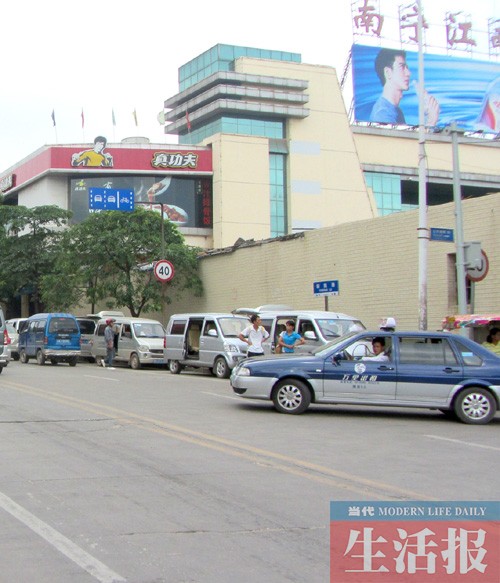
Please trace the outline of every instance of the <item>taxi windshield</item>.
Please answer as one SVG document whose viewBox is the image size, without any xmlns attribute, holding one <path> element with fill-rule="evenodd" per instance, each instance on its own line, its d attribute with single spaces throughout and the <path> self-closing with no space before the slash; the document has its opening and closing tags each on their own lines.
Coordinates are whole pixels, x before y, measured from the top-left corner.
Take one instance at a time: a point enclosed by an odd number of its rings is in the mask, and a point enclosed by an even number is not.
<svg viewBox="0 0 500 583">
<path fill-rule="evenodd" d="M 315 355 L 320 356 L 325 356 L 331 352 L 332 348 L 334 348 L 338 345 L 344 344 L 348 340 L 353 337 L 357 335 L 357 332 L 350 332 L 327 343 L 323 345 L 313 349 L 310 352 Z"/>
</svg>

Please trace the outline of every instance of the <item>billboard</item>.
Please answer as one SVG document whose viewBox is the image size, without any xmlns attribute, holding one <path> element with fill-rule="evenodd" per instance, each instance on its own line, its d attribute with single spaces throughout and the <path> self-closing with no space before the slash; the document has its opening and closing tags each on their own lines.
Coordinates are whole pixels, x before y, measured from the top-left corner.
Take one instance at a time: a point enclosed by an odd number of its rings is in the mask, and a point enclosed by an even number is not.
<svg viewBox="0 0 500 583">
<path fill-rule="evenodd" d="M 426 113 L 426 126 L 443 126 L 455 122 L 464 130 L 500 133 L 500 63 L 425 53 L 424 58 L 424 98 Z M 418 52 L 354 44 L 352 48 L 352 56 L 355 120 L 361 122 L 372 122 L 415 126 L 419 124 L 418 103 L 419 81 L 418 76 Z"/>
<path fill-rule="evenodd" d="M 211 177 L 183 177 L 163 174 L 155 176 L 145 175 L 113 175 L 99 176 L 85 176 L 70 179 L 70 208 L 73 212 L 72 223 L 78 223 L 84 220 L 89 213 L 89 190 L 110 190 L 118 189 L 133 193 L 135 206 L 140 205 L 144 208 L 164 213 L 164 218 L 170 220 L 179 227 L 212 228 L 212 184 Z M 90 212 L 100 212 L 92 209 Z"/>
</svg>

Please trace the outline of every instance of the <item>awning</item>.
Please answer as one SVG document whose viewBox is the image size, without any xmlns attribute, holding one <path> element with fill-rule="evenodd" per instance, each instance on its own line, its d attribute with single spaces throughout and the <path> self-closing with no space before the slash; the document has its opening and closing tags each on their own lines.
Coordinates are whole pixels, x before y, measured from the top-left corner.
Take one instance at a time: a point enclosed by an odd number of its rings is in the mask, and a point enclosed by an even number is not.
<svg viewBox="0 0 500 583">
<path fill-rule="evenodd" d="M 443 329 L 451 330 L 463 327 L 496 326 L 500 326 L 500 313 L 494 314 L 473 314 L 446 316 L 442 322 Z"/>
</svg>

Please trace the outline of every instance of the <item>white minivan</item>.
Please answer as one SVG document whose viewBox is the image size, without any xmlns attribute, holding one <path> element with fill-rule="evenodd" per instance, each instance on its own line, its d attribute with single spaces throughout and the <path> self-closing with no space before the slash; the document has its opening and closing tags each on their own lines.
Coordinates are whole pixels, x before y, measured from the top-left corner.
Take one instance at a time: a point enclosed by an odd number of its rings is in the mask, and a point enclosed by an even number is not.
<svg viewBox="0 0 500 583">
<path fill-rule="evenodd" d="M 169 369 L 172 374 L 179 374 L 184 367 L 209 368 L 214 376 L 221 378 L 228 378 L 231 371 L 238 362 L 246 357 L 247 345 L 239 339 L 239 335 L 249 324 L 248 318 L 244 316 L 238 316 L 228 313 L 187 313 L 172 315 L 167 326 L 164 355 Z"/>
<path fill-rule="evenodd" d="M 285 325 L 288 320 L 295 321 L 295 330 L 305 339 L 305 344 L 300 345 L 295 348 L 295 353 L 308 352 L 312 349 L 323 345 L 349 332 L 362 331 L 365 327 L 360 320 L 352 316 L 336 312 L 308 310 L 295 310 L 288 306 L 281 306 L 266 305 L 256 308 L 239 308 L 233 311 L 234 314 L 249 316 L 253 314 L 259 314 L 263 325 L 270 335 L 270 339 L 262 344 L 265 354 L 271 354 L 275 352 L 280 334 L 286 329 Z"/>
<path fill-rule="evenodd" d="M 124 363 L 134 370 L 139 369 L 143 365 L 157 365 L 164 366 L 163 353 L 165 331 L 161 323 L 156 320 L 123 316 L 112 316 L 114 321 L 116 355 L 114 361 Z M 106 320 L 111 316 L 106 316 L 98 321 L 94 334 L 91 349 L 91 353 L 99 366 L 106 355 L 106 345 L 104 337 L 104 331 L 106 327 Z"/>
</svg>

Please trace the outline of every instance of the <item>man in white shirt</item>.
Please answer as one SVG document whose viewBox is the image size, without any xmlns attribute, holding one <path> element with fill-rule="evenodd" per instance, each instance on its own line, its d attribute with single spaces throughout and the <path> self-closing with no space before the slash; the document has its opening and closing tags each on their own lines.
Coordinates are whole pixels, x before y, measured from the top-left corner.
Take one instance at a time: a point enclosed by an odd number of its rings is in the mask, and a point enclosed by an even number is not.
<svg viewBox="0 0 500 583">
<path fill-rule="evenodd" d="M 375 337 L 372 341 L 372 346 L 373 356 L 366 356 L 361 359 L 363 361 L 369 361 L 373 362 L 375 361 L 386 362 L 390 360 L 389 356 L 385 352 L 385 339 L 382 337 Z"/>
<path fill-rule="evenodd" d="M 239 335 L 240 340 L 247 343 L 249 347 L 247 353 L 248 357 L 264 355 L 264 350 L 262 346 L 262 342 L 269 338 L 269 334 L 261 324 L 261 319 L 259 315 L 253 314 L 250 318 L 251 325 L 245 328 Z"/>
</svg>

